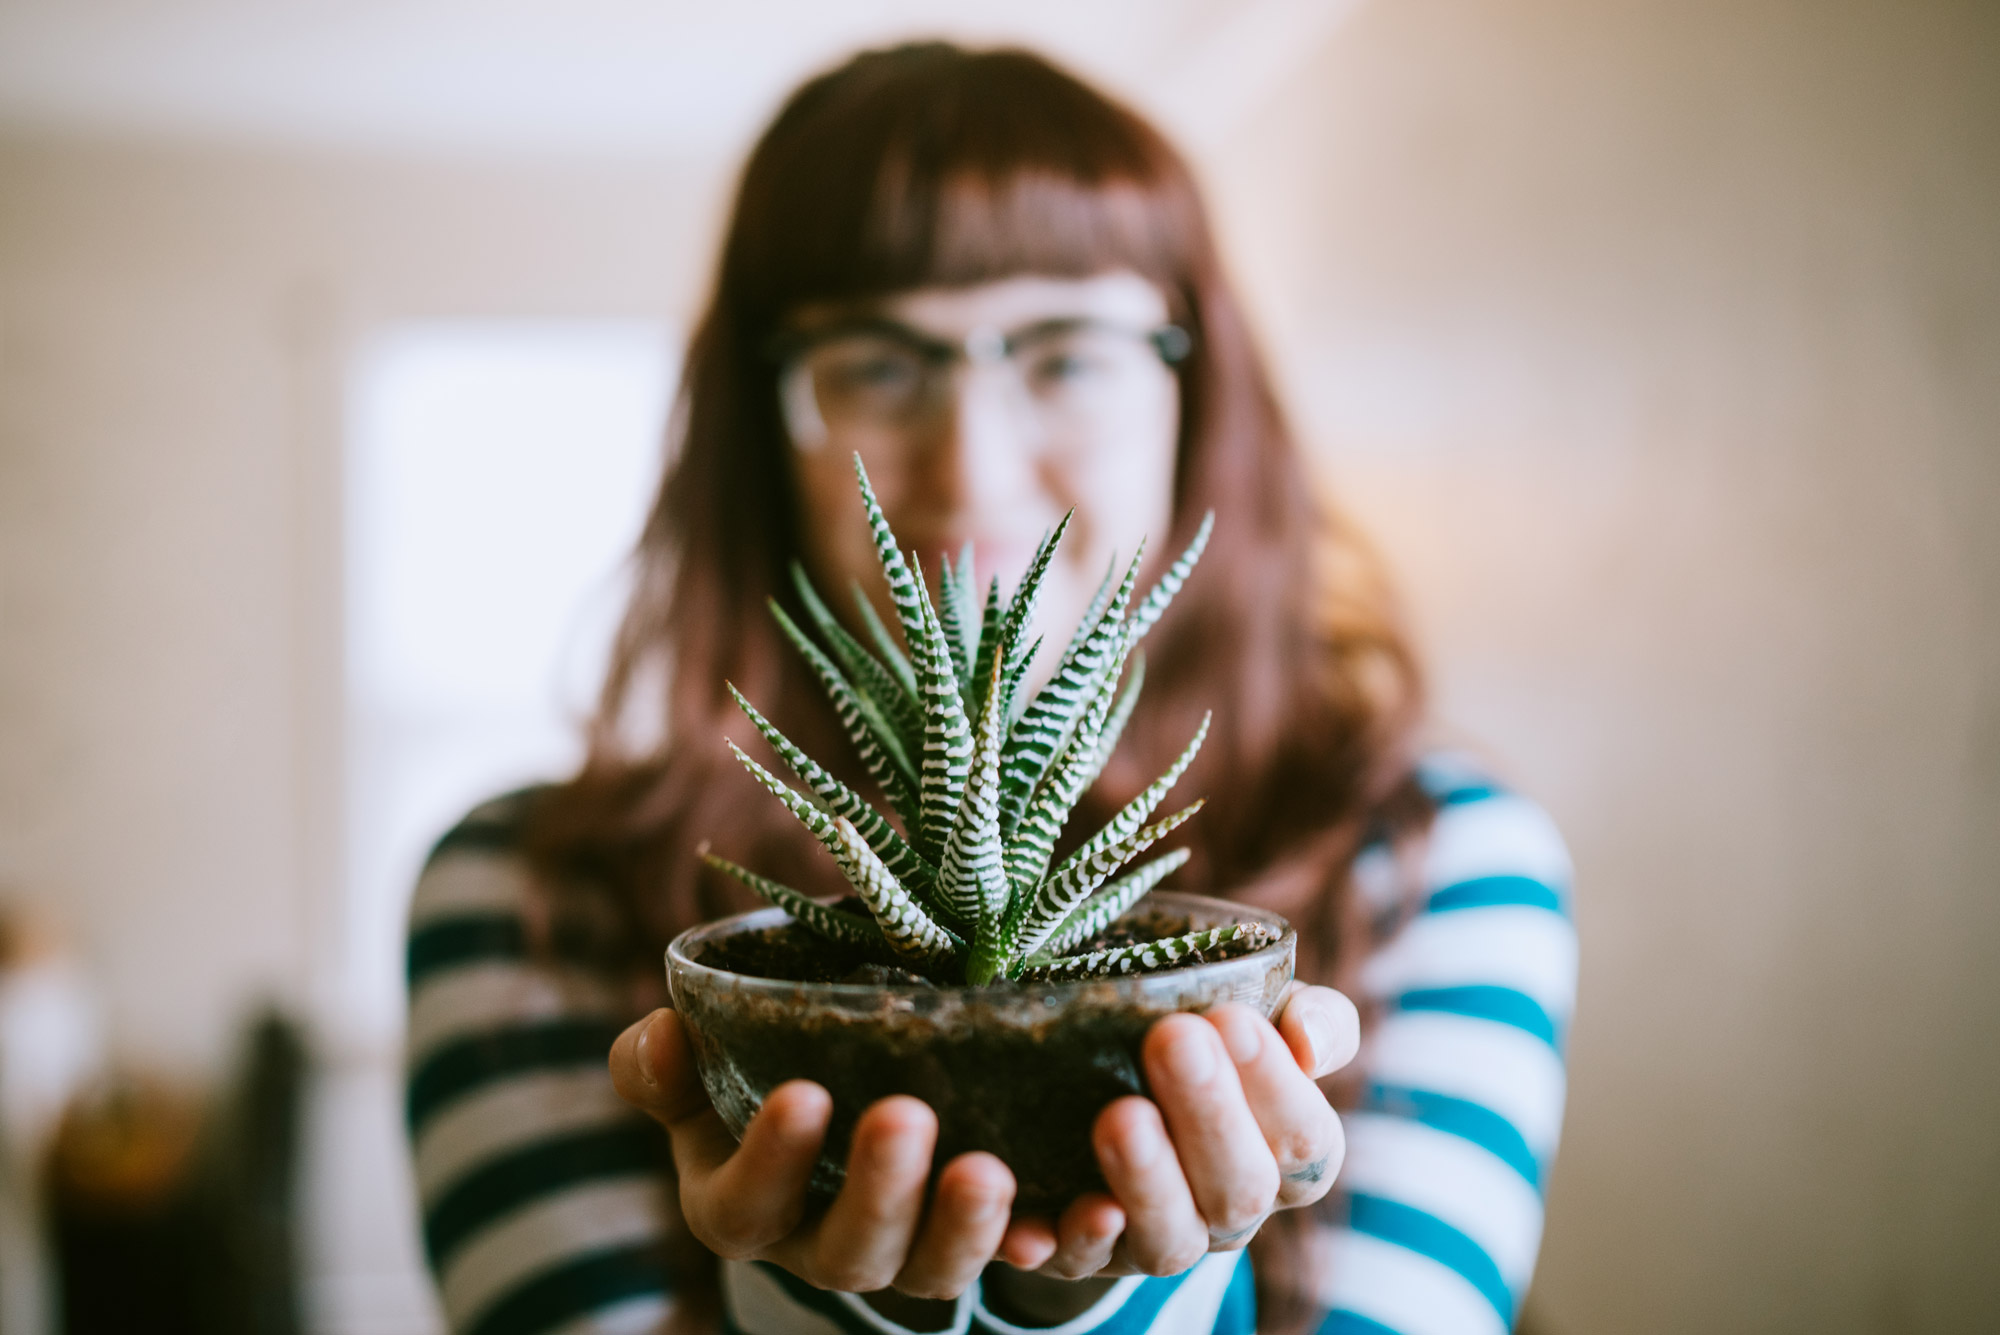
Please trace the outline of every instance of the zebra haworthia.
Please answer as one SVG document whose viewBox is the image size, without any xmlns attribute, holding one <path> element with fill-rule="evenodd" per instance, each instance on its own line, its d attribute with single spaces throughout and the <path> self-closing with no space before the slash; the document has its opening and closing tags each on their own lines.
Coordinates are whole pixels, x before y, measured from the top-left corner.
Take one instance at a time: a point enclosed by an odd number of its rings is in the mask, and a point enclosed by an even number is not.
<svg viewBox="0 0 2000 1335">
<path fill-rule="evenodd" d="M 1147 820 L 1202 745 L 1208 721 L 1166 773 L 1053 869 L 1049 857 L 1068 817 L 1117 744 L 1144 680 L 1134 649 L 1186 581 L 1211 533 L 1212 515 L 1152 588 L 1134 602 L 1142 556 L 1108 570 L 1046 684 L 1031 694 L 1024 689 L 1040 643 L 1031 625 L 1069 516 L 1043 537 L 1018 588 L 1004 598 L 997 580 L 977 584 L 969 545 L 957 561 L 941 557 L 935 601 L 915 554 L 902 551 L 857 456 L 856 479 L 895 617 L 886 624 L 857 585 L 858 636 L 837 621 L 801 568 L 793 571 L 795 603 L 818 638 L 774 600 L 772 614 L 824 689 L 865 773 L 898 819 L 892 820 L 729 687 L 746 718 L 807 791 L 800 793 L 731 742 L 743 764 L 827 850 L 868 917 L 826 905 L 703 849 L 705 863 L 789 911 L 803 927 L 872 959 L 918 970 L 938 982 L 979 984 L 1007 978 L 1066 980 L 1170 968 L 1219 948 L 1243 949 L 1267 929 L 1245 924 L 1091 954 L 1075 953 L 1188 858 L 1181 849 L 1128 869 L 1129 863 L 1200 809 L 1198 802 L 1148 826 Z"/>
</svg>

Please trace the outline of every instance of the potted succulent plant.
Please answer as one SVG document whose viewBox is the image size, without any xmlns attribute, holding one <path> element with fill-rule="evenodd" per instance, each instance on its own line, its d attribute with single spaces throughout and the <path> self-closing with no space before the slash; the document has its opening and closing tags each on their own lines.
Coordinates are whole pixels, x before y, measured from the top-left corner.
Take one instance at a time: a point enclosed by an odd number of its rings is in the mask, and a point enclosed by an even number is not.
<svg viewBox="0 0 2000 1335">
<path fill-rule="evenodd" d="M 1200 749 L 1208 719 L 1165 773 L 1062 860 L 1052 856 L 1067 816 L 1108 760 L 1143 685 L 1143 658 L 1134 652 L 1199 560 L 1212 519 L 1146 596 L 1133 603 L 1140 558 L 1107 574 L 1045 686 L 1022 689 L 1040 641 L 1029 636 L 1040 589 L 1068 519 L 1043 539 L 1011 599 L 992 580 L 979 600 L 970 553 L 941 563 L 938 600 L 899 548 L 857 456 L 863 502 L 902 634 L 900 643 L 855 589 L 872 650 L 840 625 L 799 567 L 792 571 L 817 641 L 772 600 L 773 617 L 813 670 L 896 820 L 877 810 L 786 737 L 731 685 L 738 706 L 806 789 L 800 792 L 731 743 L 743 765 L 827 848 L 854 893 L 828 905 L 702 849 L 707 864 L 751 888 L 775 907 L 691 929 L 668 947 L 668 979 L 711 1100 L 739 1136 L 768 1091 L 789 1078 L 815 1079 L 832 1092 L 835 1111 L 814 1187 L 836 1190 L 855 1118 L 874 1100 L 898 1092 L 922 1098 L 939 1113 L 938 1164 L 968 1149 L 994 1152 L 1016 1173 L 1018 1209 L 1051 1211 L 1101 1181 L 1090 1146 L 1091 1121 L 1110 1100 L 1146 1090 L 1138 1055 L 1145 1029 L 1161 1015 L 1241 1000 L 1270 1013 L 1291 977 L 1295 938 L 1281 918 L 1223 901 L 1150 891 L 1188 859 L 1184 849 L 1128 865 L 1197 812 L 1199 801 L 1156 821 L 1150 817 Z"/>
</svg>

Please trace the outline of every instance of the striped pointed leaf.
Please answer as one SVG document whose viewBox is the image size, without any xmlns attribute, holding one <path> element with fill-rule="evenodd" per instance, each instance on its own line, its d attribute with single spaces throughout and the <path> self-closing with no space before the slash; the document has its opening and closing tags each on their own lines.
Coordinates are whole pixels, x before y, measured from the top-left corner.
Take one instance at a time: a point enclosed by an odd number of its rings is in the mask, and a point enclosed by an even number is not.
<svg viewBox="0 0 2000 1335">
<path fill-rule="evenodd" d="M 916 834 L 919 847 L 933 856 L 940 857 L 963 794 L 965 779 L 970 767 L 973 741 L 947 643 L 927 593 L 921 594 L 919 608 L 923 629 L 912 647 L 924 701 L 925 726 L 920 775 L 920 816 Z"/>
<path fill-rule="evenodd" d="M 1202 953 L 1238 943 L 1249 949 L 1259 949 L 1277 942 L 1283 934 L 1261 922 L 1248 922 L 1191 932 L 1177 937 L 1065 958 L 1024 970 L 1019 977 L 1025 982 L 1059 982 L 1161 971 L 1200 961 Z"/>
<path fill-rule="evenodd" d="M 1061 878 L 1070 870 L 1096 858 L 1105 850 L 1122 842 L 1146 820 L 1196 757 L 1208 732 L 1212 715 L 1206 712 L 1197 733 L 1165 773 L 1130 802 L 1100 830 L 1067 858 L 1049 875 L 1051 881 Z"/>
<path fill-rule="evenodd" d="M 990 687 L 978 721 L 973 755 L 960 804 L 939 868 L 938 891 L 940 898 L 960 920 L 976 926 L 976 947 L 993 942 L 1006 916 L 1009 898 L 1004 868 L 998 815 L 1001 696 Z"/>
<path fill-rule="evenodd" d="M 968 541 L 956 566 L 948 557 L 941 559 L 938 610 L 941 624 L 952 653 L 955 671 L 968 696 L 966 703 L 968 712 L 976 712 L 977 704 L 970 697 L 972 673 L 976 664 L 980 626 L 972 599 L 972 544 Z"/>
<path fill-rule="evenodd" d="M 1099 623 L 1111 605 L 1114 592 L 1120 586 L 1117 577 L 1118 563 L 1114 554 L 1105 573 L 1064 649 L 1062 662 L 1068 662 L 1076 656 L 1091 636 L 1097 631 Z M 1129 589 L 1123 592 L 1119 604 L 1121 611 L 1130 593 Z M 1138 554 L 1143 555 L 1144 543 L 1142 539 Z M 1136 568 L 1131 572 L 1136 576 Z"/>
<path fill-rule="evenodd" d="M 881 619 L 875 607 L 859 581 L 853 581 L 852 592 L 863 624 L 875 646 L 880 658 L 914 701 L 919 693 L 914 671 L 903 648 Z"/>
<path fill-rule="evenodd" d="M 878 858 L 849 820 L 834 819 L 835 857 L 857 894 L 867 904 L 890 947 L 901 956 L 922 966 L 932 967 L 962 954 L 965 943 L 934 921 Z"/>
<path fill-rule="evenodd" d="M 1047 571 L 1057 546 L 1066 532 L 1074 512 L 1065 514 L 1056 527 L 1042 539 L 1006 609 L 1000 634 L 1010 658 L 1019 657 L 1024 653 L 1025 637 L 1038 606 Z"/>
<path fill-rule="evenodd" d="M 1055 930 L 1117 870 L 1200 811 L 1203 803 L 1200 799 L 1186 808 L 1114 842 L 1104 843 L 1085 858 L 1066 860 L 1064 867 L 1037 886 L 1033 894 L 1020 901 L 1018 926 L 1011 945 L 1022 956 L 1039 953 Z"/>
<path fill-rule="evenodd" d="M 1044 942 L 1038 957 L 1057 957 L 1070 953 L 1124 915 L 1146 894 L 1190 859 L 1191 850 L 1180 848 L 1153 858 L 1107 884 L 1071 913 Z"/>
<path fill-rule="evenodd" d="M 975 692 L 983 692 L 987 683 L 991 678 L 993 663 L 1001 648 L 1000 641 L 1005 608 L 1001 598 L 998 577 L 994 576 L 989 581 L 980 626 L 980 634 L 972 681 Z M 974 700 L 971 707 L 976 714 L 980 700 Z"/>
<path fill-rule="evenodd" d="M 1103 680 L 1105 664 L 1121 639 L 1123 608 L 1136 582 L 1143 549 L 1131 563 L 1116 592 L 1099 611 L 1095 621 L 1072 638 L 1056 670 L 1009 730 L 1002 776 L 1001 813 L 1002 829 L 1010 833 L 1017 828 L 1029 797 L 1063 749 L 1096 696 L 1107 685 Z"/>
<path fill-rule="evenodd" d="M 726 859 L 704 852 L 701 856 L 705 864 L 744 885 L 815 933 L 825 938 L 862 949 L 880 962 L 893 962 L 896 957 L 875 920 L 832 908 L 788 887 L 752 872 Z"/>
<path fill-rule="evenodd" d="M 1107 564 L 1107 569 L 1084 612 L 1072 637 L 1071 647 L 1087 636 L 1109 606 L 1117 583 L 1117 560 L 1115 554 Z M 1143 552 L 1144 542 L 1142 538 L 1139 550 Z"/>
<path fill-rule="evenodd" d="M 894 730 L 908 753 L 922 733 L 921 706 L 889 669 L 854 638 L 831 613 L 813 587 L 802 565 L 794 560 L 791 567 L 793 581 L 802 602 L 850 684 Z"/>
<path fill-rule="evenodd" d="M 914 822 L 919 810 L 919 777 L 892 725 L 871 703 L 858 694 L 825 652 L 803 632 L 773 598 L 769 607 L 784 634 L 804 657 L 830 699 L 865 768 L 906 822 Z"/>
<path fill-rule="evenodd" d="M 871 910 L 891 947 L 900 955 L 928 960 L 956 948 L 957 939 L 936 924 L 887 868 L 850 821 L 830 815 L 791 788 L 730 741 L 730 748 L 749 771 L 829 850 L 846 879 Z"/>
<path fill-rule="evenodd" d="M 928 605 L 928 593 L 898 547 L 858 453 L 854 463 L 872 539 L 888 585 L 892 603 L 912 658 L 912 664 L 920 691 L 923 678 L 921 641 L 927 636 L 924 611 Z"/>
<path fill-rule="evenodd" d="M 1098 743 L 1114 701 L 1107 689 L 1094 690 L 1084 714 L 1069 737 L 1057 762 L 1045 771 L 1028 800 L 1022 816 L 1008 841 L 1007 862 L 1010 882 L 1016 894 L 1024 893 L 1045 875 L 1057 840 L 1074 806 L 1093 779 Z M 1102 682 L 1114 681 L 1122 668 L 1122 656 L 1104 668 Z M 1123 645 L 1130 647 L 1130 637 L 1121 637 Z"/>
<path fill-rule="evenodd" d="M 1119 694 L 1097 740 L 1094 757 L 1089 767 L 1086 787 L 1102 773 L 1117 745 L 1136 705 L 1145 678 L 1145 658 L 1143 652 L 1134 653 L 1130 674 L 1124 687 Z"/>
<path fill-rule="evenodd" d="M 831 852 L 837 853 L 838 842 L 835 832 L 836 817 L 791 787 L 742 750 L 734 741 L 726 740 L 726 745 L 750 773 L 769 791 Z"/>
<path fill-rule="evenodd" d="M 829 814 L 850 820 L 898 879 L 906 884 L 926 889 L 936 883 L 937 869 L 919 854 L 873 807 L 816 762 L 751 705 L 733 684 L 725 683 L 738 706 Z"/>
<path fill-rule="evenodd" d="M 1006 669 L 1001 685 L 1004 726 L 1010 728 L 1018 719 L 1020 711 L 1019 693 L 1028 671 L 1040 650 L 1044 637 L 1038 635 L 1020 655 L 1008 655 L 1013 661 Z"/>
<path fill-rule="evenodd" d="M 1206 513 L 1195 537 L 1136 608 L 1131 619 L 1134 640 L 1143 637 L 1165 612 L 1203 552 L 1213 530 L 1214 514 L 1212 510 Z"/>
</svg>

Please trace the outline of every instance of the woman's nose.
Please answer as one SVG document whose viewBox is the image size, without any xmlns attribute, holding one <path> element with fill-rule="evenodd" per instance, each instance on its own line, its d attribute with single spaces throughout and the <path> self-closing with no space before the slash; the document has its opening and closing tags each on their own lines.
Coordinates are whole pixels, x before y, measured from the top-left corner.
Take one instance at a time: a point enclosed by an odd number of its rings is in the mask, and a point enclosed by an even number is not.
<svg viewBox="0 0 2000 1335">
<path fill-rule="evenodd" d="M 939 499 L 961 511 L 1007 504 L 1033 482 L 1037 424 L 1021 403 L 1005 367 L 962 366 L 943 390 L 945 399 L 932 419 L 934 436 L 925 452 L 931 463 L 930 474 Z"/>
</svg>

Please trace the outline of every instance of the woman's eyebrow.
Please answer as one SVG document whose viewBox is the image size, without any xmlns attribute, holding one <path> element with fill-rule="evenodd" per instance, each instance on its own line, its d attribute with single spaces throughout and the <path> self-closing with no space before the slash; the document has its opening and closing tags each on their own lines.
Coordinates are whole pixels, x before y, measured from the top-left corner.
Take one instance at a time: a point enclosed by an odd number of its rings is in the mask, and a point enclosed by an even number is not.
<svg viewBox="0 0 2000 1335">
<path fill-rule="evenodd" d="M 838 317 L 805 327 L 782 330 L 772 338 L 769 351 L 780 359 L 834 339 L 855 335 L 873 335 L 905 344 L 932 358 L 948 360 L 960 352 L 960 344 L 935 336 L 906 323 L 882 315 L 856 314 Z"/>
<path fill-rule="evenodd" d="M 860 312 L 837 316 L 804 327 L 781 331 L 772 341 L 772 352 L 781 358 L 830 340 L 853 335 L 871 335 L 900 342 L 935 360 L 950 361 L 964 354 L 967 340 L 940 335 L 883 314 Z M 1042 339 L 1093 327 L 1116 326 L 1119 322 L 1092 315 L 1075 314 L 1045 317 L 1001 331 L 1005 346 L 1010 349 Z"/>
<path fill-rule="evenodd" d="M 1011 328 L 1004 335 L 1010 346 L 1048 336 L 1069 333 L 1081 329 L 1112 326 L 1118 323 L 1100 317 L 1085 315 L 1068 315 L 1045 318 Z"/>
</svg>

